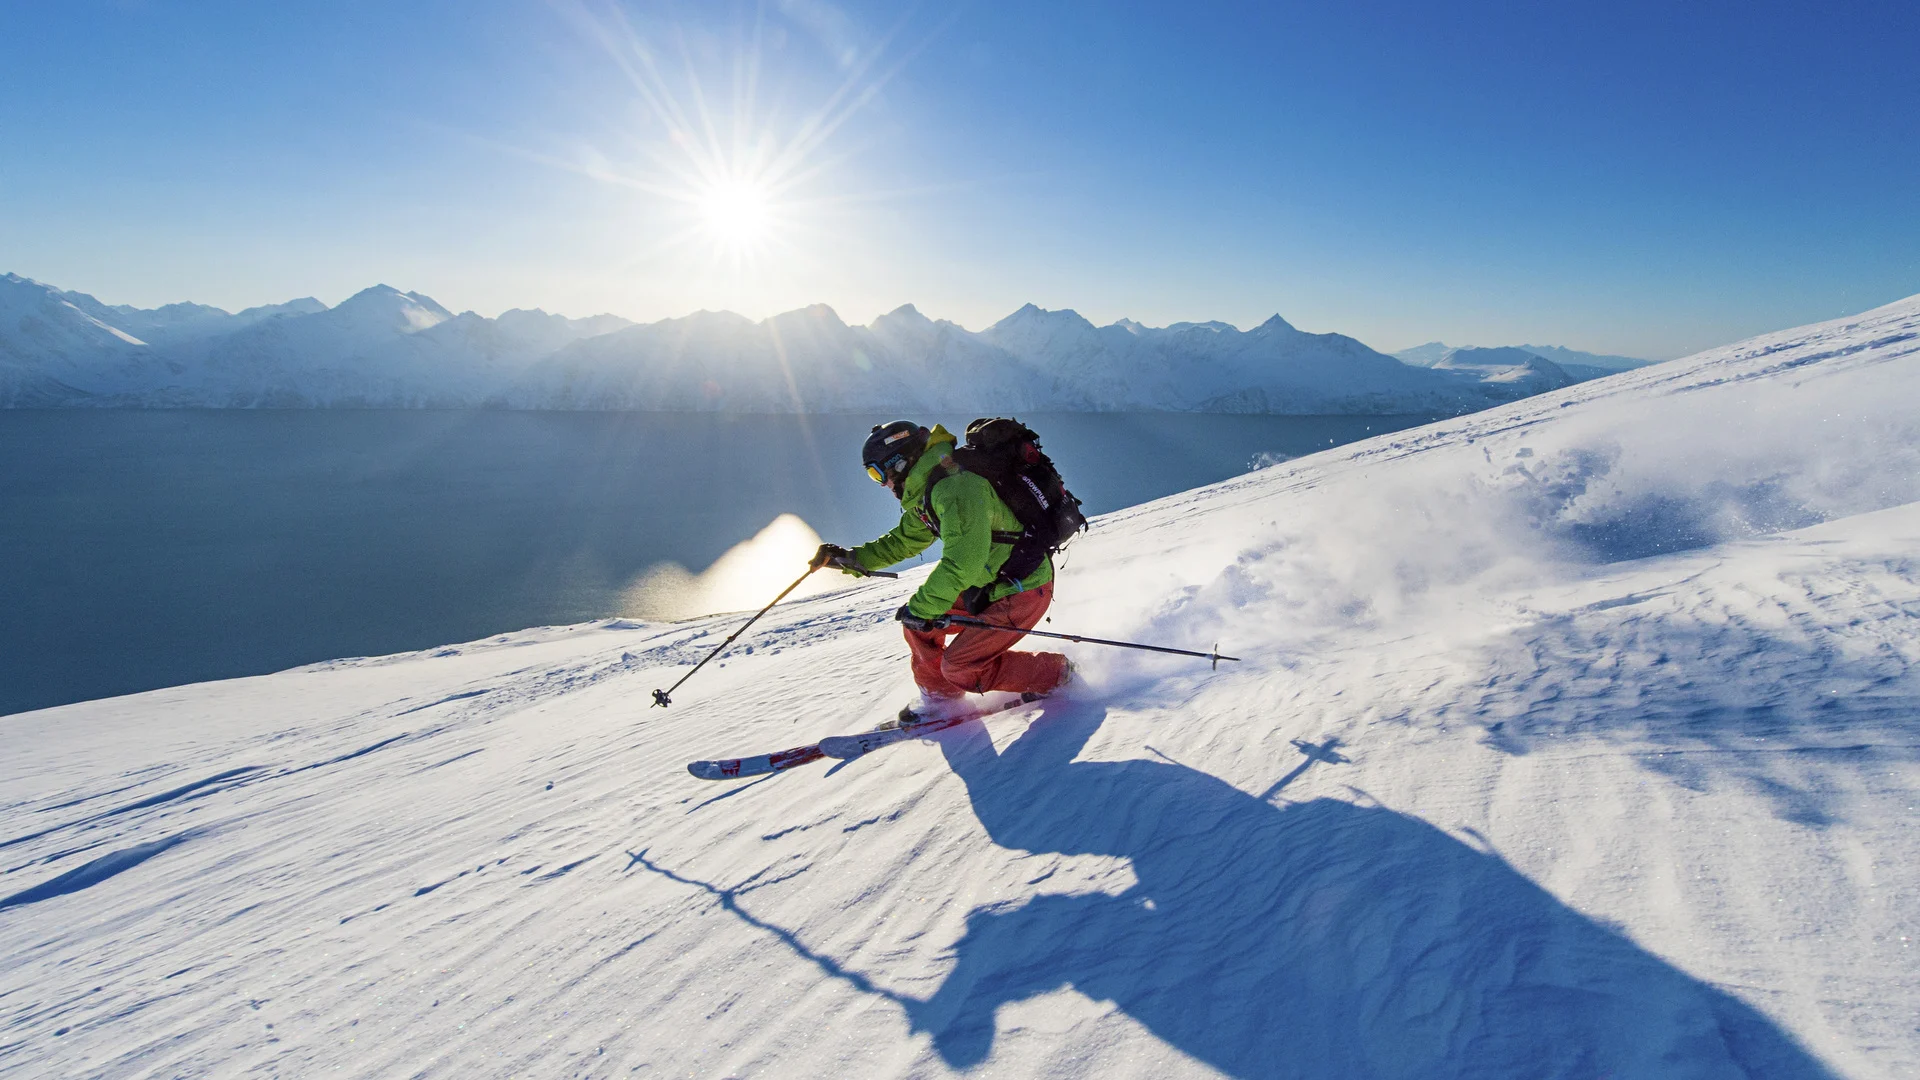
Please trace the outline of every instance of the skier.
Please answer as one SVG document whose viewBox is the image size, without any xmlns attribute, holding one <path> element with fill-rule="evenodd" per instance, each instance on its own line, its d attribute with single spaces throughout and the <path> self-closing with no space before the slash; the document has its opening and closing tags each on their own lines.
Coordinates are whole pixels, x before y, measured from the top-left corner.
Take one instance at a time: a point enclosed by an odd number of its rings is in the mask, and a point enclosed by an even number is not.
<svg viewBox="0 0 1920 1080">
<path fill-rule="evenodd" d="M 950 456 L 957 439 L 942 426 L 927 428 L 902 420 L 874 427 L 862 450 L 862 461 L 870 477 L 887 488 L 902 504 L 901 522 L 885 535 L 851 550 L 823 543 L 812 560 L 815 566 L 831 566 L 857 576 L 901 562 L 941 540 L 942 558 L 923 585 L 896 613 L 912 655 L 912 674 L 922 694 L 919 706 L 903 711 L 903 719 L 936 719 L 958 714 L 965 694 L 998 691 L 1045 694 L 1067 683 L 1073 668 L 1060 653 L 1009 651 L 1048 610 L 1053 592 L 1053 565 L 1049 556 L 1021 581 L 1007 580 L 1000 573 L 1024 527 L 985 477 L 960 469 Z M 949 617 L 965 613 L 1010 630 L 951 627 Z"/>
</svg>

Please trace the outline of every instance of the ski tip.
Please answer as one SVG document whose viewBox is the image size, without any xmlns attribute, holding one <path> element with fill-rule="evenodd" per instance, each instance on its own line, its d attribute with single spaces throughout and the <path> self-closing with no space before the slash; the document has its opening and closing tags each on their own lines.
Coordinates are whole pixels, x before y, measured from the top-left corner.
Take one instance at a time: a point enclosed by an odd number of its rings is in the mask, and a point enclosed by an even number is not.
<svg viewBox="0 0 1920 1080">
<path fill-rule="evenodd" d="M 729 778 L 722 768 L 720 762 L 710 761 L 697 761 L 689 763 L 686 767 L 689 773 L 694 777 L 705 780 L 720 780 Z"/>
</svg>

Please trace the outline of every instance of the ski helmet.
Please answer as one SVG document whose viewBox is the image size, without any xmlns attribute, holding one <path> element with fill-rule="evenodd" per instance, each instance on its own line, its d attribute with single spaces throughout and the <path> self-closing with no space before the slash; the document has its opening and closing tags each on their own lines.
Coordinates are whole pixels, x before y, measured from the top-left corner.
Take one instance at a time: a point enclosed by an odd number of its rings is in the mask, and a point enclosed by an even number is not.
<svg viewBox="0 0 1920 1080">
<path fill-rule="evenodd" d="M 918 459 L 925 448 L 929 430 L 910 421 L 900 420 L 874 426 L 862 449 L 862 463 L 875 480 L 896 489 L 901 479 Z"/>
</svg>

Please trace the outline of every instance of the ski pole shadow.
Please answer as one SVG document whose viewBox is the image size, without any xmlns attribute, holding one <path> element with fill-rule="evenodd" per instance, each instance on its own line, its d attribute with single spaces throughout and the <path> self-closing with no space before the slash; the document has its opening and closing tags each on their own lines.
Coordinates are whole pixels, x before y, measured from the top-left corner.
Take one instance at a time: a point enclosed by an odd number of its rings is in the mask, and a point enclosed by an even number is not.
<svg viewBox="0 0 1920 1080">
<path fill-rule="evenodd" d="M 1407 814 L 1325 798 L 1277 806 L 1171 760 L 1074 761 L 1106 716 L 1097 704 L 1055 703 L 1001 753 L 978 724 L 956 729 L 938 741 L 993 843 L 1015 850 L 1128 858 L 1138 882 L 1121 894 L 1049 894 L 971 911 L 951 969 L 931 999 L 901 1001 L 946 1064 L 963 1069 L 984 1062 L 993 1051 L 998 1007 L 1066 987 L 1119 1008 L 1172 1047 L 1234 1077 L 1744 1076 L 1814 1078 L 1832 1074 L 1759 1012 L 1563 904 L 1501 860 Z M 1267 792 L 1269 797 L 1315 761 L 1338 758 L 1332 745 L 1301 749 L 1310 759 Z"/>
<path fill-rule="evenodd" d="M 1339 739 L 1331 737 L 1323 744 L 1317 745 L 1298 739 L 1291 739 L 1291 744 L 1306 758 L 1299 765 L 1276 782 L 1258 797 L 1262 803 L 1267 802 L 1302 775 L 1312 766 L 1319 763 L 1336 764 L 1350 764 L 1350 759 L 1338 753 Z"/>
</svg>

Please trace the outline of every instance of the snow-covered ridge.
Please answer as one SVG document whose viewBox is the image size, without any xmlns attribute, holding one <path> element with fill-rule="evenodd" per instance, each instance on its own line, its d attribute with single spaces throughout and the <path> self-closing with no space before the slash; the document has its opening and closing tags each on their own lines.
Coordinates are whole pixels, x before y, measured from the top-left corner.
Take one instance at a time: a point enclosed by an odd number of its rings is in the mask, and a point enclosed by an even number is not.
<svg viewBox="0 0 1920 1080">
<path fill-rule="evenodd" d="M 738 412 L 806 412 L 884 410 L 1163 410 L 1270 413 L 1464 412 L 1520 394 L 1471 374 L 1429 372 L 1409 367 L 1343 336 L 1301 334 L 1277 318 L 1245 334 L 1219 323 L 1151 329 L 1128 321 L 1099 329 L 1074 312 L 1024 308 L 979 334 L 904 306 L 863 327 L 849 326 L 823 304 L 754 322 L 729 313 L 707 313 L 634 327 L 574 344 L 532 368 L 502 399 L 517 407 Z"/>
<path fill-rule="evenodd" d="M 310 298 L 233 314 L 202 305 L 176 304 L 151 310 L 112 305 L 10 274 L 0 279 L 0 406 L 465 407 L 666 411 L 805 412 L 990 409 L 1281 413 L 1461 413 L 1572 382 L 1559 369 L 1461 364 L 1424 367 L 1402 363 L 1343 335 L 1302 333 L 1277 316 L 1245 333 L 1220 321 L 1151 328 L 1129 320 L 1098 328 L 1074 312 L 1025 307 L 978 334 L 905 305 L 865 326 L 849 326 L 823 304 L 755 321 L 719 311 L 637 326 L 610 315 L 574 320 L 537 311 L 510 311 L 495 319 L 452 313 L 422 294 L 376 285 L 329 309 Z"/>
<path fill-rule="evenodd" d="M 1433 341 L 1390 354 L 1406 363 L 1427 368 L 1506 368 L 1505 380 L 1511 382 L 1526 380 L 1531 372 L 1537 380 L 1565 385 L 1651 365 L 1654 361 L 1616 355 L 1598 354 L 1552 345 L 1530 345 L 1487 347 L 1456 347 Z M 1540 386 L 1542 390 L 1558 386 Z"/>
<path fill-rule="evenodd" d="M 1916 897 L 1920 883 L 1920 310 L 1919 298 L 1303 458 L 1098 519 L 1062 568 L 1050 628 L 1230 652 L 1243 663 L 1207 665 L 1071 645 L 1085 678 L 1060 699 L 853 761 L 730 786 L 690 779 L 686 760 L 790 746 L 871 723 L 908 695 L 894 610 L 922 572 L 781 606 L 659 710 L 646 702 L 738 625 L 739 616 L 655 625 L 617 620 L 64 707 L 0 719 L 0 1072 L 28 1075 L 658 1075 L 825 1077 L 1909 1077 L 1920 1073 Z"/>
<path fill-rule="evenodd" d="M 0 406 L 271 407 L 455 407 L 480 405 L 533 364 L 573 341 L 630 325 L 611 315 L 575 320 L 539 311 L 510 311 L 492 320 L 469 312 L 456 316 L 428 297 L 382 285 L 363 290 L 331 309 L 310 297 L 233 314 L 203 305 L 177 304 L 151 310 L 110 305 L 10 274 L 0 278 Z"/>
</svg>

